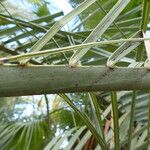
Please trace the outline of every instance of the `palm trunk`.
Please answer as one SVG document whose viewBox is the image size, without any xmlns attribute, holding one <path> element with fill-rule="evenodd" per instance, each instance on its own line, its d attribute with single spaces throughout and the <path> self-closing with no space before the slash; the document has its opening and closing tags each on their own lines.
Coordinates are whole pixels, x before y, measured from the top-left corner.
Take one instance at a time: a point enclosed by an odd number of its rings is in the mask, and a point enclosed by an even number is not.
<svg viewBox="0 0 150 150">
<path fill-rule="evenodd" d="M 0 68 L 0 97 L 11 96 L 31 95 L 40 94 L 60 93 L 65 92 L 77 92 L 92 91 L 96 91 L 103 90 L 101 91 L 121 90 L 133 90 L 150 89 L 150 72 L 144 68 L 119 68 L 111 69 L 104 67 L 78 67 L 72 68 L 68 66 L 24 66 L 26 67 L 21 66 L 17 66 L 1 65 Z"/>
</svg>

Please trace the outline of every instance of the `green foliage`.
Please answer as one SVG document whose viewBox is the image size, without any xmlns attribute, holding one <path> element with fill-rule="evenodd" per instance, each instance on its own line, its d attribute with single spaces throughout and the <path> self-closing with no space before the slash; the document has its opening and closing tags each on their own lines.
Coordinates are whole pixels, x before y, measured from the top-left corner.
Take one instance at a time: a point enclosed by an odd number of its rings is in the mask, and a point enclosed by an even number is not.
<svg viewBox="0 0 150 150">
<path fill-rule="evenodd" d="M 49 15 L 50 14 L 48 8 L 46 4 L 43 4 L 40 6 L 39 7 L 35 13 L 38 14 L 36 15 L 40 17 L 41 16 Z"/>
<path fill-rule="evenodd" d="M 73 119 L 71 111 L 66 109 L 67 110 L 62 110 L 57 112 L 52 115 L 51 114 L 52 121 L 55 125 L 59 125 L 61 127 L 58 127 L 64 129 L 68 126 L 69 128 L 73 128 L 74 126 L 74 124 Z M 83 121 L 76 115 L 76 112 L 74 115 L 75 117 L 76 125 L 79 127 L 83 125 Z"/>
<path fill-rule="evenodd" d="M 141 0 L 130 0 L 126 1 L 122 0 L 87 0 L 82 3 L 79 1 L 74 1 L 73 5 L 74 9 L 64 17 L 62 11 L 55 14 L 51 14 L 48 6 L 45 1 L 37 0 L 27 0 L 36 7 L 35 12 L 37 19 L 32 20 L 29 18 L 25 20 L 23 18 L 12 15 L 8 8 L 0 5 L 8 10 L 5 13 L 1 12 L 0 17 L 0 53 L 1 57 L 6 57 L 0 59 L 5 64 L 10 59 L 10 65 L 28 62 L 35 65 L 40 64 L 45 65 L 64 65 L 73 64 L 77 62 L 81 65 L 109 67 L 113 68 L 118 67 L 134 68 L 143 67 L 144 62 L 147 58 L 143 45 L 141 43 L 146 39 L 139 39 L 141 36 L 141 30 L 148 30 L 150 4 L 148 0 L 144 0 L 143 4 Z M 44 112 L 41 99 L 36 106 L 35 101 L 31 104 L 39 109 L 40 115 L 38 113 L 26 118 L 21 118 L 13 119 L 15 113 L 21 115 L 22 110 L 16 109 L 15 105 L 26 103 L 22 97 L 18 100 L 11 98 L 6 99 L 0 102 L 0 112 L 1 116 L 0 129 L 0 149 L 15 149 L 34 150 L 43 149 L 47 150 L 51 148 L 54 149 L 82 149 L 88 146 L 92 149 L 117 149 L 131 149 L 135 150 L 148 148 L 149 144 L 150 122 L 149 91 L 132 91 L 104 92 L 101 91 L 93 93 L 70 93 L 66 95 L 61 94 L 62 99 L 53 100 L 48 98 L 49 104 L 51 101 L 52 108 L 47 105 L 47 113 Z M 64 28 L 75 16 L 79 20 L 74 20 L 72 26 L 68 25 L 69 31 Z M 118 78 L 117 82 L 120 84 L 121 78 Z M 105 73 L 103 77 L 96 77 L 101 79 L 105 78 Z M 87 81 L 90 75 L 85 75 Z M 24 59 L 22 62 L 19 58 Z M 60 131 L 58 136 L 58 129 Z M 36 54 L 31 53 L 32 51 Z"/>
<path fill-rule="evenodd" d="M 41 0 L 27 0 L 28 2 L 33 3 L 36 5 L 40 5 L 41 4 Z"/>
<path fill-rule="evenodd" d="M 29 150 L 27 149 L 39 150 L 44 146 L 45 142 L 45 138 L 47 138 L 47 126 L 45 121 L 43 120 L 44 121 L 40 121 L 28 123 L 9 123 L 1 122 L 0 126 L 1 136 L 0 134 L 1 143 L 0 141 L 0 146 L 2 150 L 5 149 L 18 149 Z"/>
</svg>

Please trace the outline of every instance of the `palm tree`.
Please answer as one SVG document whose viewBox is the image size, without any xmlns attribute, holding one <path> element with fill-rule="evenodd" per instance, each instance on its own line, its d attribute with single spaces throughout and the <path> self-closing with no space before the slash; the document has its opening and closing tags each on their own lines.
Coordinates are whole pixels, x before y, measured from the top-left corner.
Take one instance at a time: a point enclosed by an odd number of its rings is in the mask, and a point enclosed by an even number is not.
<svg viewBox="0 0 150 150">
<path fill-rule="evenodd" d="M 149 0 L 139 1 L 141 0 L 104 0 L 86 0 L 81 3 L 75 0 L 72 4 L 74 8 L 71 12 L 63 16 L 62 11 L 51 15 L 46 4 L 40 1 L 36 4 L 40 10 L 44 10 L 43 16 L 38 12 L 39 18 L 32 20 L 24 20 L 11 14 L 5 5 L 1 1 L 1 6 L 7 12 L 6 14 L 0 13 L 0 38 L 2 42 L 0 46 L 1 52 L 0 65 L 0 96 L 5 97 L 43 94 L 47 105 L 47 114 L 35 115 L 33 120 L 28 118 L 22 118 L 17 121 L 7 112 L 2 118 L 1 125 L 0 144 L 3 149 L 43 149 L 47 150 L 52 149 L 56 150 L 59 149 L 116 149 L 137 149 L 149 149 L 150 141 L 150 96 L 148 91 L 150 87 L 149 68 L 149 47 L 148 28 L 150 8 Z M 53 93 L 58 94 L 53 103 L 53 110 L 49 112 L 48 99 L 46 94 L 51 94 Z M 79 16 L 70 27 L 70 24 L 67 31 L 62 27 L 66 26 L 75 16 Z M 56 135 L 57 129 L 61 130 L 62 134 Z M 1 104 L 2 109 L 5 104 Z M 40 141 L 38 144 L 36 140 Z"/>
</svg>

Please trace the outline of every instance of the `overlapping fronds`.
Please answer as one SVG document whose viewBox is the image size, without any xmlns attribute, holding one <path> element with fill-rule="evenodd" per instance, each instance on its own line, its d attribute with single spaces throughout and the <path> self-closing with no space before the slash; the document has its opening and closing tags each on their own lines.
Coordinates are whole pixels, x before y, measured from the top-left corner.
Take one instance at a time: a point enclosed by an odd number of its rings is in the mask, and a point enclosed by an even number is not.
<svg viewBox="0 0 150 150">
<path fill-rule="evenodd" d="M 105 92 L 87 93 L 91 105 L 92 115 L 93 119 L 84 114 L 72 101 L 66 94 L 60 94 L 64 100 L 82 120 L 86 126 L 73 128 L 67 131 L 64 131 L 63 136 L 60 135 L 53 138 L 46 146 L 44 150 L 53 149 L 59 149 L 63 146 L 67 149 L 81 149 L 86 147 L 90 143 L 96 150 L 101 149 L 114 149 L 127 148 L 133 150 L 144 149 L 149 147 L 149 135 L 150 131 L 149 127 L 150 121 L 149 97 L 149 91 L 134 91 L 137 89 L 150 89 L 149 79 L 149 71 L 145 69 L 149 68 L 149 61 L 147 61 L 147 55 L 145 49 L 145 45 L 148 50 L 148 44 L 142 44 L 150 41 L 149 37 L 143 37 L 144 33 L 149 29 L 148 22 L 149 24 L 150 0 L 144 0 L 144 4 L 139 0 L 107 0 L 103 1 L 97 0 L 85 0 L 71 11 L 71 12 L 64 16 L 62 12 L 46 15 L 30 21 L 15 16 L 2 4 L 6 12 L 0 14 L 0 56 L 1 54 L 0 62 L 2 66 L 0 68 L 1 77 L 0 82 L 0 95 L 7 96 L 17 95 L 55 93 L 85 91 L 92 91 L 105 90 Z M 31 137 L 27 143 L 27 140 L 30 134 L 37 131 L 38 133 L 39 125 L 36 129 L 20 126 L 16 128 L 3 126 L 1 137 L 5 134 L 9 133 L 0 143 L 5 148 L 6 141 L 10 143 L 12 139 L 11 135 L 15 136 L 18 131 L 22 129 L 20 139 L 18 142 L 19 146 L 26 145 L 25 149 L 29 149 L 31 142 Z M 74 17 L 78 17 L 78 23 L 73 23 L 66 31 L 66 26 Z M 112 90 L 134 90 L 132 91 L 108 92 Z M 16 75 L 19 75 L 20 83 L 17 84 Z M 94 65 L 94 67 L 81 67 L 81 65 L 89 66 Z M 44 65 L 51 65 L 50 68 L 45 67 Z M 66 147 L 61 143 L 67 142 Z M 68 65 L 66 66 L 53 66 L 55 65 Z M 43 133 L 39 136 L 42 140 Z M 13 83 L 16 84 L 13 90 Z M 22 140 L 24 136 L 26 137 L 24 141 Z M 38 65 L 41 65 L 38 70 Z M 36 66 L 29 66 L 34 64 Z M 9 82 L 5 82 L 9 79 Z M 62 74 L 63 78 L 60 77 Z"/>
</svg>

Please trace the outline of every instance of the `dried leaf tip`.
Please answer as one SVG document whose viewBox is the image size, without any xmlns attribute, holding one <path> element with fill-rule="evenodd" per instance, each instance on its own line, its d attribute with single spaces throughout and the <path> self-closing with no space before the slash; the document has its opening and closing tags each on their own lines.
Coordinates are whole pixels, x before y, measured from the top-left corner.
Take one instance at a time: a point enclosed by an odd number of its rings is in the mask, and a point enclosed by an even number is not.
<svg viewBox="0 0 150 150">
<path fill-rule="evenodd" d="M 69 63 L 69 67 L 71 68 L 75 68 L 79 65 L 76 63 Z"/>
<path fill-rule="evenodd" d="M 150 63 L 148 59 L 147 59 L 144 64 L 144 68 L 146 68 L 149 72 L 150 70 Z"/>
<path fill-rule="evenodd" d="M 107 62 L 106 66 L 111 69 L 115 68 L 115 66 L 113 62 L 114 61 L 107 61 Z"/>
</svg>

